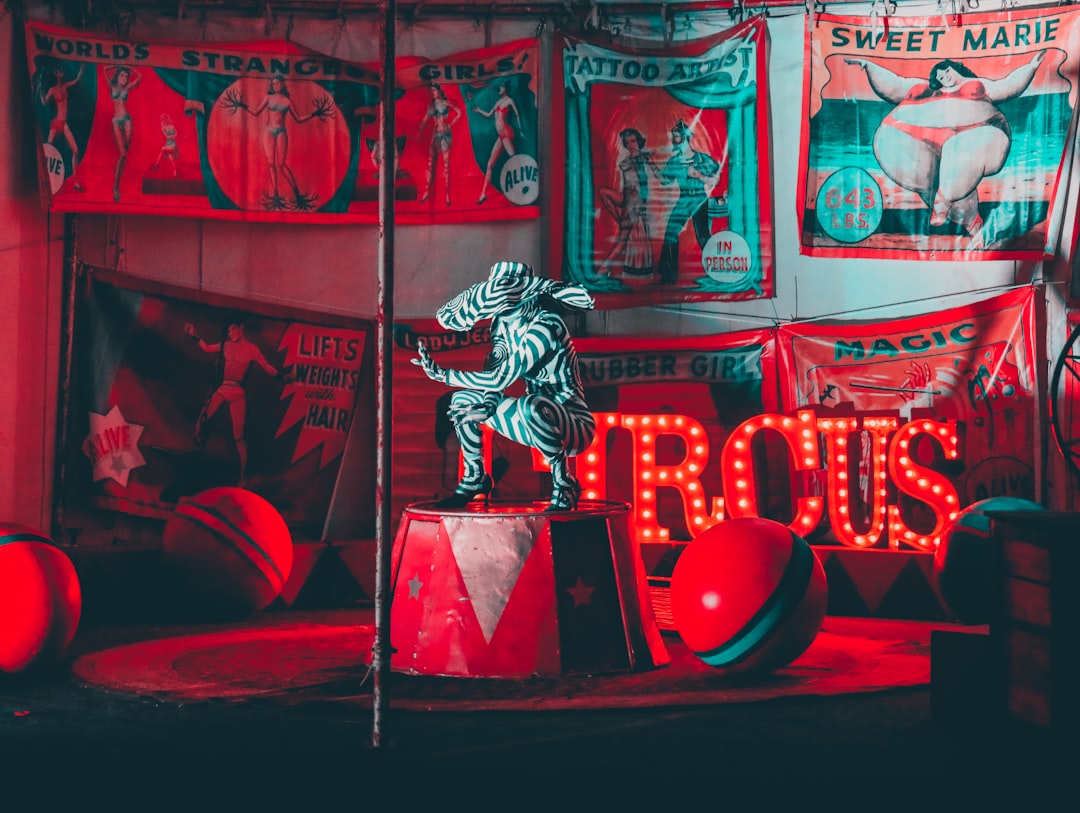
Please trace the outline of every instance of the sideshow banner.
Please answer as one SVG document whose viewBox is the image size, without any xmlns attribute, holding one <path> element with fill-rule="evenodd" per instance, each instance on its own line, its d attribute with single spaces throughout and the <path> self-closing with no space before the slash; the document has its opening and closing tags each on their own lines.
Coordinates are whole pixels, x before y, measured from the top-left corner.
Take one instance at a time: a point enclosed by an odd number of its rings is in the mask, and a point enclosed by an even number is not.
<svg viewBox="0 0 1080 813">
<path fill-rule="evenodd" d="M 396 84 L 401 94 L 395 106 L 397 145 L 401 152 L 398 183 L 401 216 L 419 212 L 433 222 L 534 218 L 539 216 L 538 115 L 537 101 L 538 51 L 536 40 L 521 40 L 503 45 L 454 55 L 437 61 L 398 60 Z M 365 149 L 370 149 L 373 142 L 367 139 Z"/>
<path fill-rule="evenodd" d="M 28 22 L 27 48 L 39 142 L 42 194 L 51 210 L 70 212 L 121 212 L 240 220 L 327 223 L 377 223 L 380 161 L 378 145 L 379 66 L 346 63 L 283 41 L 214 44 L 134 41 Z M 398 221 L 407 223 L 536 217 L 536 50 L 531 40 L 472 52 L 431 65 L 402 59 L 398 85 L 395 191 Z M 441 175 L 437 198 L 432 192 L 429 169 Z"/>
<path fill-rule="evenodd" d="M 634 473 L 643 471 L 636 455 L 648 450 L 642 444 L 655 443 L 655 456 L 649 465 L 658 467 L 653 483 L 665 467 L 677 468 L 694 453 L 690 442 L 706 461 L 699 471 L 687 473 L 701 485 L 702 513 L 711 514 L 715 499 L 724 497 L 720 461 L 725 441 L 740 424 L 751 417 L 776 410 L 775 331 L 768 329 L 698 337 L 672 338 L 609 337 L 575 340 L 586 400 L 592 412 L 599 416 L 597 437 L 589 449 L 606 460 L 600 483 L 585 483 L 605 499 L 641 504 Z M 671 487 L 653 488 L 655 503 L 655 524 L 666 531 L 671 541 L 688 541 L 702 529 L 691 530 L 694 494 L 677 486 L 678 478 L 664 476 Z M 757 471 L 762 515 L 784 513 L 790 489 L 786 447 L 781 443 L 768 443 Z M 690 435 L 670 423 L 662 428 L 658 421 L 683 416 L 704 430 L 701 435 Z M 631 417 L 634 425 L 612 430 L 602 416 L 609 414 Z M 642 532 L 652 521 L 644 520 L 638 504 L 634 516 L 640 541 L 658 541 L 655 534 L 648 540 Z M 643 438 L 632 426 L 645 426 L 641 431 L 654 439 Z"/>
<path fill-rule="evenodd" d="M 779 328 L 778 362 L 784 412 L 789 414 L 800 408 L 818 406 L 823 414 L 896 415 L 901 423 L 919 417 L 960 422 L 962 439 L 959 462 L 949 467 L 962 507 L 988 497 L 1007 496 L 1036 500 L 1034 455 L 1037 390 L 1035 378 L 1034 289 L 1026 288 L 962 307 L 891 321 L 867 321 L 827 324 L 791 324 Z M 860 452 L 860 487 L 863 503 L 871 505 L 868 453 Z M 860 430 L 859 437 L 865 448 L 869 434 Z"/>
<path fill-rule="evenodd" d="M 78 320 L 73 367 L 70 468 L 65 499 L 71 503 L 142 516 L 167 517 L 181 498 L 215 486 L 242 486 L 270 500 L 293 530 L 321 531 L 350 431 L 369 433 L 373 422 L 369 397 L 358 400 L 359 390 L 373 387 L 364 363 L 370 325 L 303 312 L 263 311 L 240 302 L 209 302 L 172 288 L 115 278 L 105 272 L 90 274 Z"/>
<path fill-rule="evenodd" d="M 554 165 L 564 167 L 564 182 L 553 186 L 554 231 L 562 230 L 552 242 L 552 263 L 566 281 L 584 285 L 595 295 L 599 307 L 628 307 L 658 302 L 768 298 L 774 296 L 767 80 L 767 34 L 764 17 L 756 17 L 712 38 L 658 48 L 654 44 L 635 46 L 565 37 L 557 42 L 554 64 Z"/>
<path fill-rule="evenodd" d="M 1060 230 L 1058 196 L 1063 194 L 1075 123 L 1080 11 L 1072 6 L 920 18 L 875 18 L 816 15 L 807 29 L 798 211 L 802 254 L 817 256 L 933 260 L 1039 259 L 1052 252 Z"/>
</svg>

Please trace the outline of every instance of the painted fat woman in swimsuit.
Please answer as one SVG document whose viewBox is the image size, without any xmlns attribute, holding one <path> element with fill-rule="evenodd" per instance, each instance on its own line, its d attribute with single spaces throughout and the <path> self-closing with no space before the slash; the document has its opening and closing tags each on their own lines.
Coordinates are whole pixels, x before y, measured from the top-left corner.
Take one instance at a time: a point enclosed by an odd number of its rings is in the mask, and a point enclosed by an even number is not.
<svg viewBox="0 0 1080 813">
<path fill-rule="evenodd" d="M 874 137 L 874 153 L 881 167 L 896 183 L 918 194 L 931 210 L 930 224 L 936 227 L 950 221 L 959 224 L 974 238 L 984 224 L 978 208 L 977 186 L 983 178 L 1001 171 L 1011 147 L 1011 127 L 995 103 L 1024 94 L 1045 56 L 1045 51 L 1038 51 L 1030 60 L 999 80 L 978 77 L 960 61 L 942 60 L 931 69 L 928 82 L 920 78 L 902 77 L 881 66 L 860 58 L 845 59 L 846 63 L 863 68 L 874 93 L 897 106 L 884 118 Z"/>
</svg>

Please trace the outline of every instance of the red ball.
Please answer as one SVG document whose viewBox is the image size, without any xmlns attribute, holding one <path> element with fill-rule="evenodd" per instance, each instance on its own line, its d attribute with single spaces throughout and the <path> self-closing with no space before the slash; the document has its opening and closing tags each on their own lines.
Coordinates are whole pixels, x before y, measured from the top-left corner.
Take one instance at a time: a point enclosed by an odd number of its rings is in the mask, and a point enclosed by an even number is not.
<svg viewBox="0 0 1080 813">
<path fill-rule="evenodd" d="M 0 523 L 0 672 L 18 673 L 54 664 L 62 660 L 76 632 L 82 611 L 82 600 L 80 584 L 72 561 L 50 538 L 29 527 L 10 523 Z"/>
<path fill-rule="evenodd" d="M 163 572 L 183 610 L 200 616 L 215 617 L 244 617 L 267 607 L 281 592 L 290 574 L 293 561 L 293 542 L 287 523 L 270 502 L 253 492 L 235 487 L 210 488 L 181 501 L 165 525 L 162 540 Z"/>
<path fill-rule="evenodd" d="M 761 518 L 735 518 L 715 524 L 692 541 L 679 556 L 671 576 L 670 597 L 673 625 L 689 648 L 707 664 L 732 672 L 771 671 L 785 666 L 805 652 L 819 632 L 827 610 L 828 594 L 826 577 L 820 559 L 807 542 L 778 521 Z"/>
<path fill-rule="evenodd" d="M 971 504 L 962 510 L 944 534 L 935 552 L 933 564 L 934 581 L 939 596 L 958 621 L 965 624 L 977 625 L 989 623 L 992 589 L 992 570 L 991 520 L 986 511 L 1043 511 L 1043 505 L 1026 499 L 1013 497 L 991 497 Z"/>
</svg>

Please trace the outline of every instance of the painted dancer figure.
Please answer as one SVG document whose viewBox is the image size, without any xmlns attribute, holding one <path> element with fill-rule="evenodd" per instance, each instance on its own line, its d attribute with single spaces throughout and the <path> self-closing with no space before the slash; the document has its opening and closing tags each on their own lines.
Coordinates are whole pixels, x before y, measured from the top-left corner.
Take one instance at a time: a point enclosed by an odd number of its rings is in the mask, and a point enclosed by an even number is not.
<svg viewBox="0 0 1080 813">
<path fill-rule="evenodd" d="M 861 58 L 848 58 L 845 63 L 864 69 L 871 88 L 882 99 L 897 105 L 882 121 L 873 139 L 874 154 L 883 171 L 899 185 L 916 193 L 931 210 L 930 226 L 938 226 L 950 221 L 961 225 L 970 236 L 977 237 L 983 225 L 976 188 L 983 178 L 1001 171 L 1011 148 L 1011 126 L 995 103 L 1024 94 L 1045 58 L 1045 51 L 1038 51 L 1030 60 L 999 80 L 980 78 L 962 62 L 946 59 L 931 67 L 928 79 L 899 76 L 882 66 Z"/>
<path fill-rule="evenodd" d="M 114 108 L 112 122 L 113 135 L 119 154 L 115 167 L 113 193 L 114 201 L 118 202 L 121 196 L 120 183 L 133 135 L 132 119 L 127 107 L 127 102 L 130 92 L 140 85 L 142 77 L 138 71 L 125 65 L 105 67 L 104 72 L 107 79 Z"/>
<path fill-rule="evenodd" d="M 517 262 L 499 262 L 492 265 L 488 279 L 468 288 L 440 308 L 435 317 L 448 330 L 469 330 L 480 320 L 491 318 L 492 347 L 482 371 L 465 371 L 443 368 L 434 361 L 421 341 L 414 364 L 421 365 L 429 378 L 454 388 L 448 412 L 463 453 L 464 474 L 453 493 L 435 504 L 443 508 L 461 508 L 478 495 L 489 496 L 493 479 L 482 467 L 482 424 L 515 441 L 537 449 L 551 467 L 553 486 L 549 510 L 575 509 L 582 489 L 568 468 L 568 458 L 584 451 L 595 437 L 595 420 L 585 401 L 576 355 L 567 327 L 561 316 L 544 308 L 540 298 L 545 295 L 570 308 L 591 309 L 595 302 L 584 288 L 537 277 L 529 265 Z M 504 391 L 519 379 L 525 383 L 525 394 L 519 398 L 504 396 Z"/>
<path fill-rule="evenodd" d="M 282 373 L 267 360 L 261 350 L 245 336 L 244 322 L 239 319 L 233 319 L 227 323 L 225 341 L 208 343 L 200 337 L 191 323 L 184 324 L 184 330 L 204 353 L 218 354 L 222 380 L 210 393 L 196 421 L 194 436 L 196 452 L 201 450 L 205 442 L 205 426 L 224 404 L 228 404 L 234 440 L 239 460 L 241 485 L 245 483 L 247 462 L 247 446 L 245 438 L 246 400 L 245 378 L 251 365 L 256 365 L 271 377 L 280 377 L 288 383 L 292 376 Z"/>
<path fill-rule="evenodd" d="M 420 202 L 428 200 L 432 193 L 435 184 L 436 166 L 441 157 L 446 206 L 451 205 L 450 181 L 452 128 L 462 114 L 459 108 L 449 101 L 445 93 L 438 84 L 432 84 L 431 89 L 431 100 L 420 126 L 421 135 L 430 121 L 432 129 L 427 168 L 426 188 Z"/>
<path fill-rule="evenodd" d="M 316 196 L 302 192 L 288 163 L 289 138 L 286 123 L 291 118 L 296 124 L 302 124 L 314 118 L 324 121 L 334 116 L 333 103 L 328 95 L 323 94 L 312 101 L 313 109 L 303 116 L 298 113 L 283 76 L 275 75 L 270 78 L 266 95 L 255 108 L 248 107 L 242 93 L 234 89 L 227 91 L 222 103 L 232 114 L 242 111 L 257 118 L 265 114 L 265 124 L 262 134 L 262 146 L 267 162 L 271 186 L 271 190 L 263 195 L 263 207 L 268 210 L 284 210 L 309 211 L 314 208 Z M 291 199 L 281 192 L 281 186 L 286 182 L 293 193 Z"/>
<path fill-rule="evenodd" d="M 179 148 L 177 142 L 178 131 L 169 114 L 162 113 L 160 119 L 161 129 L 164 141 L 157 158 L 152 165 L 150 170 L 156 170 L 164 159 L 170 163 L 172 177 L 176 177 L 178 173 L 177 162 L 179 155 Z"/>
<path fill-rule="evenodd" d="M 520 113 L 514 101 L 509 95 L 506 83 L 502 82 L 498 87 L 499 98 L 488 112 L 474 106 L 475 112 L 486 118 L 494 118 L 494 124 L 496 132 L 496 139 L 490 154 L 480 195 L 477 204 L 485 202 L 488 188 L 492 182 L 492 173 L 500 155 L 504 150 L 509 157 L 515 155 L 516 151 L 514 142 L 515 134 L 513 127 L 509 122 L 509 115 L 512 111 L 516 121 L 520 123 Z"/>
<path fill-rule="evenodd" d="M 57 68 L 54 72 L 52 85 L 46 90 L 42 87 L 41 100 L 45 106 L 52 104 L 54 108 L 54 114 L 49 126 L 47 143 L 53 144 L 57 136 L 62 136 L 71 151 L 73 187 L 77 191 L 83 190 L 78 174 L 79 151 L 68 121 L 69 99 L 71 88 L 80 82 L 85 65 L 80 64 L 78 72 L 74 79 L 65 81 L 63 68 Z"/>
</svg>

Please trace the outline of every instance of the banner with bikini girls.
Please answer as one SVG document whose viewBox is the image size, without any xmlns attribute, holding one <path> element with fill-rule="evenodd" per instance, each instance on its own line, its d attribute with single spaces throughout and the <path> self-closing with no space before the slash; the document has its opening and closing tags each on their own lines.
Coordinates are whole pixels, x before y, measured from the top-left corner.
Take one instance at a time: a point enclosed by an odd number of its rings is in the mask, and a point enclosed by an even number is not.
<svg viewBox="0 0 1080 813">
<path fill-rule="evenodd" d="M 874 320 L 783 325 L 779 328 L 777 358 L 783 412 L 790 414 L 797 409 L 819 407 L 821 416 L 893 415 L 902 423 L 921 417 L 961 422 L 960 461 L 951 465 L 950 477 L 955 483 L 962 506 L 989 497 L 1006 496 L 1037 500 L 1034 456 L 1038 398 L 1035 320 L 1035 289 L 1028 287 L 964 306 L 890 321 Z M 869 432 L 859 430 L 849 444 L 862 449 L 859 456 L 859 488 L 863 507 L 873 504 Z M 922 464 L 944 463 L 932 441 L 925 450 L 912 450 Z"/>
<path fill-rule="evenodd" d="M 553 211 L 562 213 L 553 220 L 552 265 L 566 281 L 583 285 L 594 293 L 599 307 L 628 307 L 657 302 L 758 299 L 774 296 L 765 19 L 761 15 L 707 39 L 670 45 L 615 43 L 564 37 L 556 42 L 553 102 L 554 164 L 564 169 L 563 182 L 552 186 Z"/>
<path fill-rule="evenodd" d="M 262 495 L 276 507 L 294 531 L 320 534 L 352 431 L 357 439 L 373 437 L 373 353 L 370 324 L 292 309 L 265 306 L 218 296 L 210 297 L 147 281 L 133 281 L 105 271 L 86 268 L 76 321 L 66 473 L 65 512 L 94 508 L 147 517 L 167 518 L 181 498 L 216 486 L 240 486 Z"/>
<path fill-rule="evenodd" d="M 398 60 L 396 82 L 401 94 L 395 104 L 396 145 L 399 152 L 399 165 L 396 218 L 409 222 L 464 222 L 498 219 L 523 219 L 539 217 L 539 194 L 537 81 L 540 67 L 536 39 L 527 39 L 457 54 L 433 62 L 407 58 Z M 375 141 L 365 138 L 364 150 L 370 150 Z"/>
<path fill-rule="evenodd" d="M 923 18 L 816 15 L 807 29 L 798 211 L 802 254 L 817 256 L 929 260 L 1038 260 L 1053 251 L 1061 227 L 1062 198 L 1075 126 L 1078 68 L 1077 41 L 1080 9 L 1064 6 Z"/>
<path fill-rule="evenodd" d="M 34 109 L 39 136 L 42 195 L 51 211 L 149 214 L 256 221 L 375 223 L 378 219 L 380 157 L 378 153 L 379 66 L 347 63 L 284 41 L 236 43 L 143 42 L 27 22 L 27 43 Z M 398 222 L 419 222 L 503 219 L 537 216 L 535 41 L 527 40 L 429 64 L 402 58 L 397 119 L 395 194 Z"/>
</svg>

